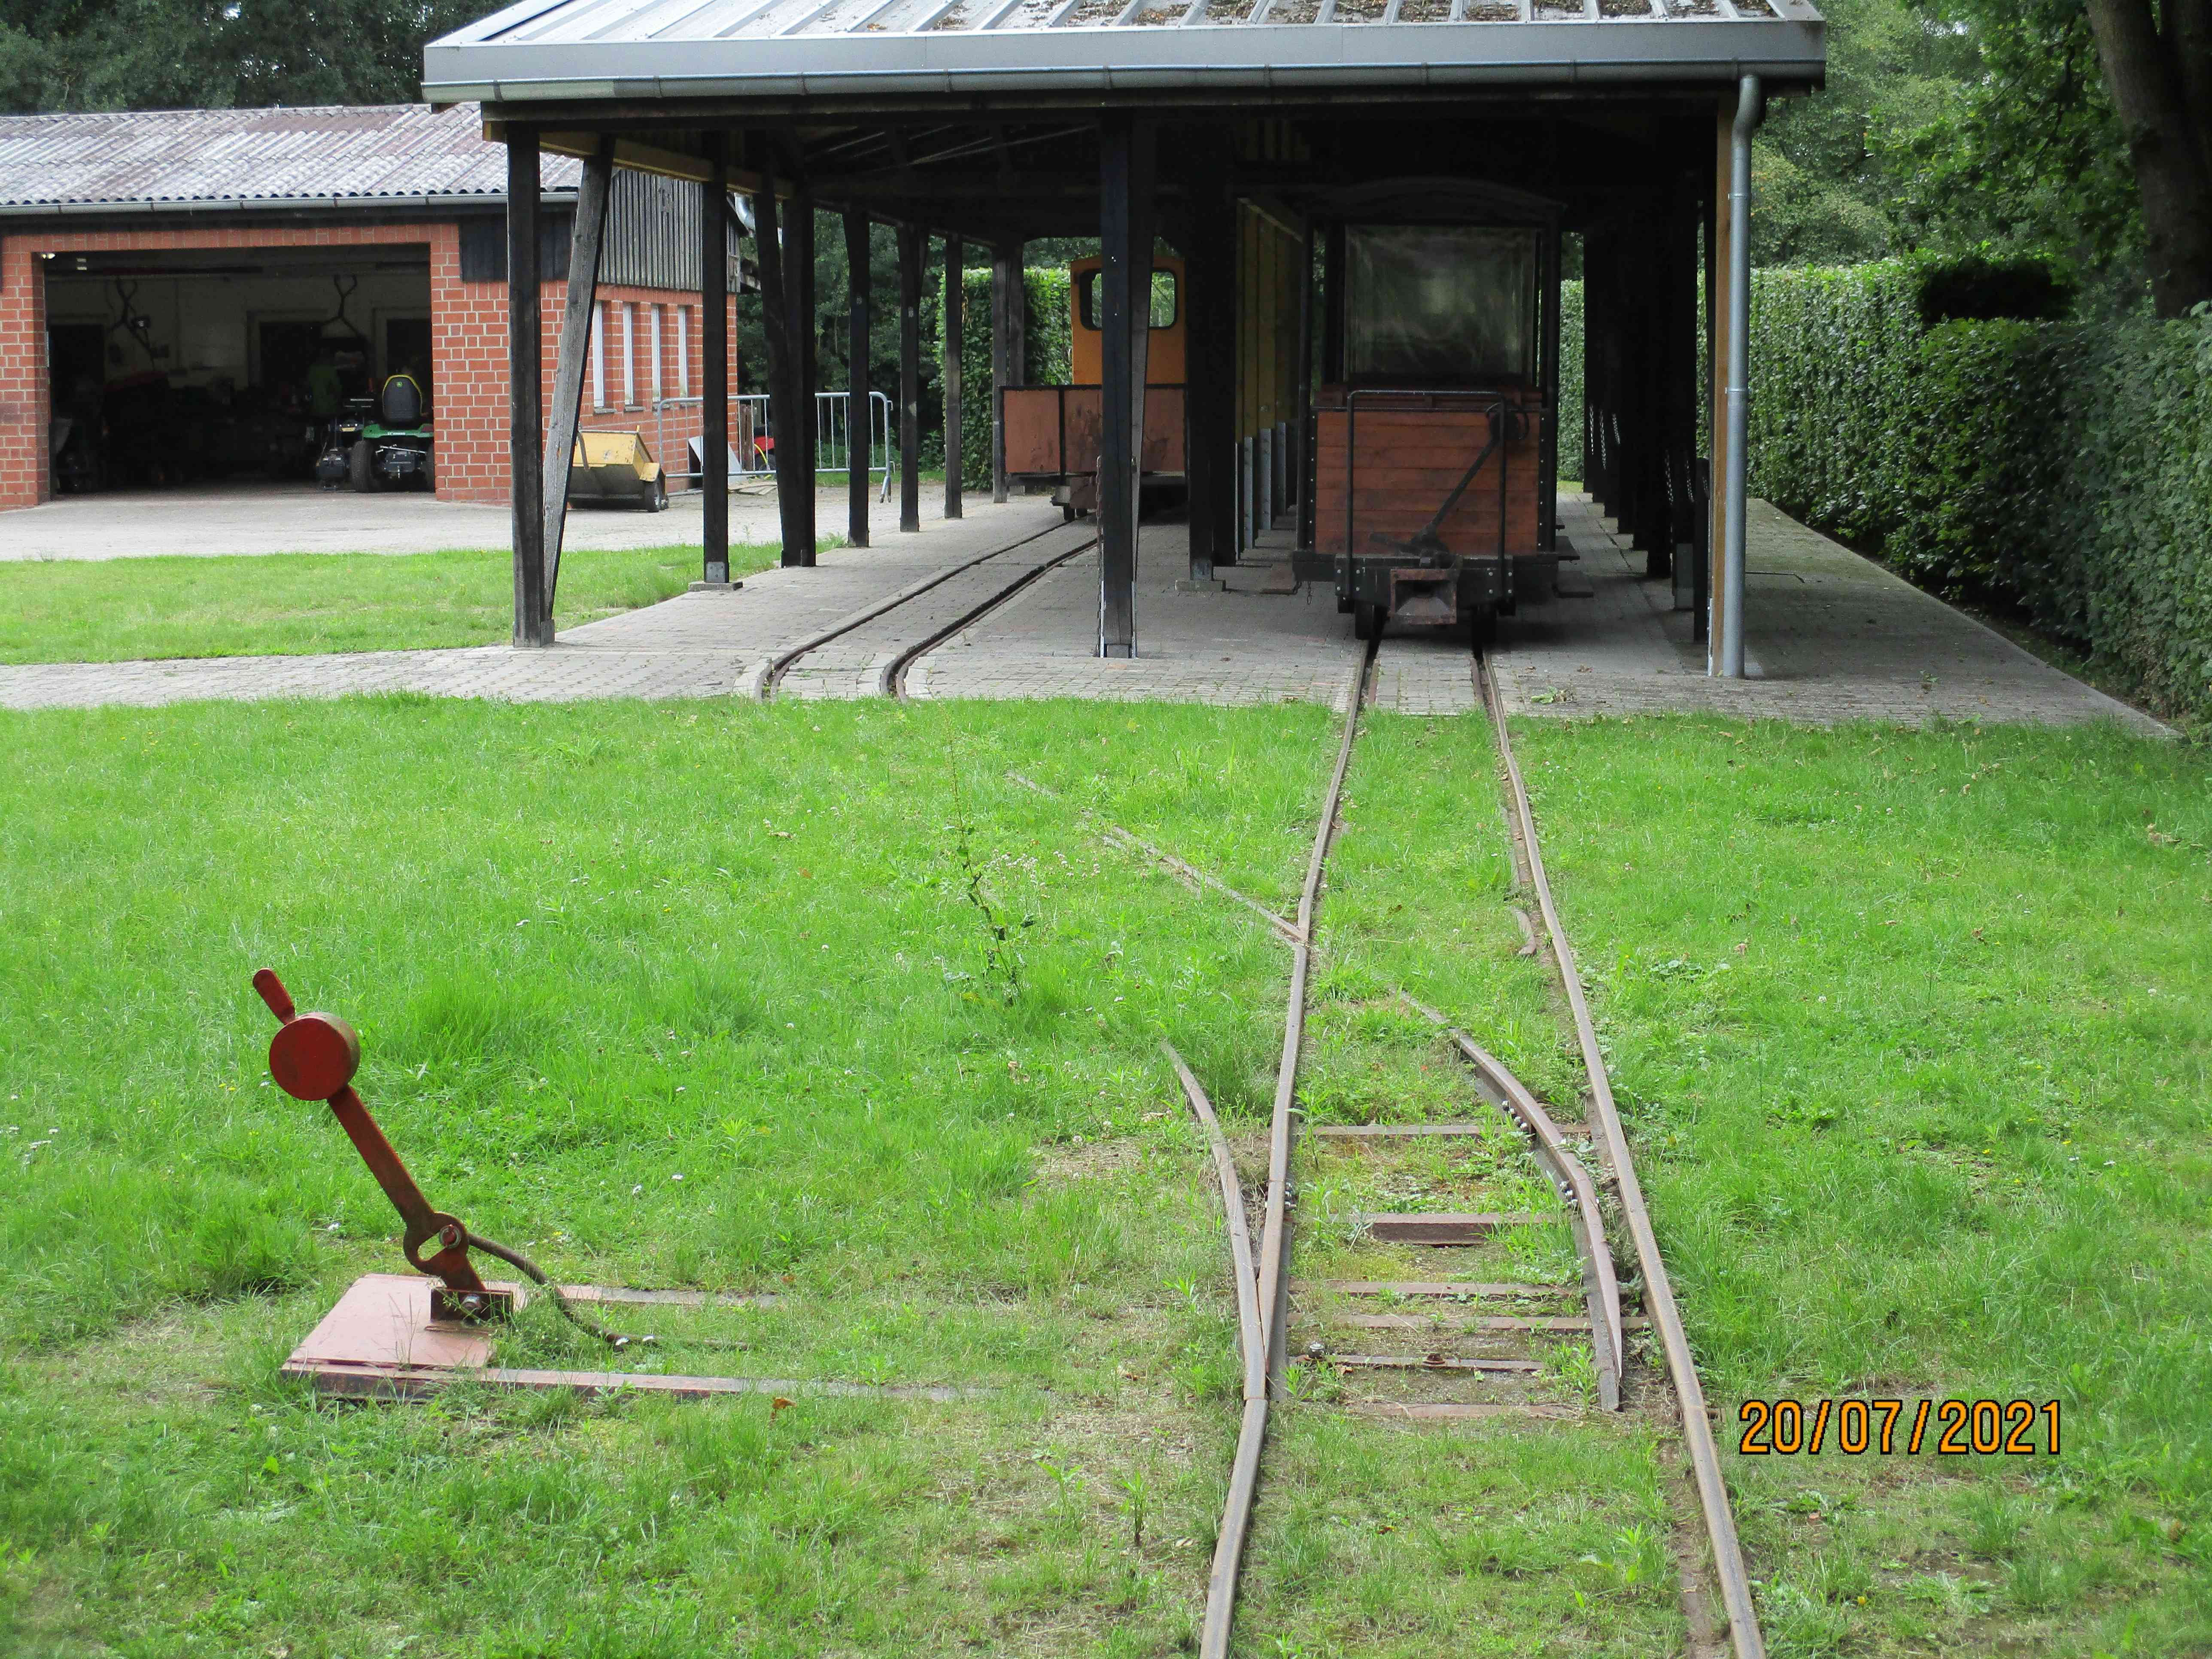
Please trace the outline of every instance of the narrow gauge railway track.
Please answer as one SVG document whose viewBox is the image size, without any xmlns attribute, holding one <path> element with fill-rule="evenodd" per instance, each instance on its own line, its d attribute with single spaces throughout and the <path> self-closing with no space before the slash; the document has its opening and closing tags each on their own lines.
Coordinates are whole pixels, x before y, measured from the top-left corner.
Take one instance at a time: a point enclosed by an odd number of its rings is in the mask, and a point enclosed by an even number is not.
<svg viewBox="0 0 2212 1659">
<path fill-rule="evenodd" d="M 1047 538 L 1066 534 L 1067 526 L 1056 523 L 1013 542 L 960 562 L 902 589 L 775 653 L 760 672 L 756 696 L 761 702 L 773 700 L 787 674 L 806 657 L 918 601 L 955 580 L 1004 560 L 1012 574 L 951 620 L 931 627 L 924 636 L 906 644 L 877 672 L 875 690 L 878 695 L 903 698 L 906 674 L 915 661 L 965 628 L 1006 604 L 1036 580 L 1095 546 L 1095 536 L 1054 557 L 1023 560 L 1020 551 Z"/>
<path fill-rule="evenodd" d="M 1672 1389 L 1735 1659 L 1764 1659 L 1765 1650 L 1698 1377 L 1631 1156 L 1571 948 L 1549 887 L 1530 804 L 1492 678 L 1479 657 L 1471 665 L 1496 741 L 1510 801 L 1515 864 L 1538 902 L 1550 956 L 1565 996 L 1589 1080 L 1589 1137 L 1600 1157 L 1640 1279 L 1644 1317 L 1626 1318 L 1598 1184 L 1536 1095 L 1443 1014 L 1400 994 L 1407 1005 L 1447 1033 L 1480 1095 L 1516 1122 L 1562 1201 L 1583 1272 L 1585 1318 L 1488 1316 L 1462 1322 L 1461 1334 L 1587 1334 L 1601 1408 L 1619 1409 L 1628 1326 L 1649 1327 L 1656 1335 Z M 1239 1319 L 1244 1403 L 1231 1478 L 1211 1571 L 1200 1649 L 1203 1659 L 1225 1659 L 1265 1448 L 1271 1402 L 1287 1390 L 1291 1165 L 1316 911 L 1377 647 L 1370 642 L 1352 678 L 1342 735 L 1311 848 L 1296 921 L 1276 928 L 1293 950 L 1291 980 L 1270 1128 L 1264 1219 L 1255 1253 L 1234 1158 L 1202 1086 L 1170 1046 L 1166 1052 L 1209 1142 L 1228 1221 Z M 1374 1236 L 1426 1243 L 1467 1243 L 1526 1218 L 1515 1216 L 1366 1216 Z M 1346 1296 L 1439 1297 L 1458 1301 L 1539 1294 L 1543 1287 L 1498 1283 L 1318 1281 L 1312 1288 Z M 1328 1354 L 1330 1362 L 1349 1370 L 1509 1373 L 1540 1370 L 1540 1360 L 1453 1358 L 1437 1352 L 1419 1356 Z M 1442 1403 L 1399 1407 L 1410 1419 L 1576 1416 L 1541 1405 Z M 1315 1133 L 1347 1145 L 1480 1132 L 1474 1125 L 1366 1126 Z M 1370 1314 L 1338 1322 L 1376 1332 L 1435 1329 L 1438 1322 L 1424 1316 Z"/>
</svg>

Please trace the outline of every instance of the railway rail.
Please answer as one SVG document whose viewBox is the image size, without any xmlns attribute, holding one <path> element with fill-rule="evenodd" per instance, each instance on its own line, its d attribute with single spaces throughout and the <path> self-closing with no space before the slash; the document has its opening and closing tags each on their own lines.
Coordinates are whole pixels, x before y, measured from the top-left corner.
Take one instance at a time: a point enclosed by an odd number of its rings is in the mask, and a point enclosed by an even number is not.
<svg viewBox="0 0 2212 1659">
<path fill-rule="evenodd" d="M 967 575 L 996 564 L 1007 572 L 1006 580 L 987 587 L 980 599 L 963 606 L 948 620 L 933 621 L 921 636 L 902 643 L 890 659 L 874 671 L 877 694 L 903 699 L 908 672 L 917 660 L 966 628 L 1004 605 L 1043 575 L 1096 547 L 1095 532 L 1066 550 L 1049 557 L 1023 556 L 1024 550 L 1048 538 L 1067 536 L 1067 525 L 1055 524 L 934 574 L 897 591 L 776 653 L 757 673 L 755 693 L 757 701 L 772 701 L 789 673 L 807 658 Z"/>
<path fill-rule="evenodd" d="M 1456 1331 L 1484 1337 L 1587 1336 L 1601 1409 L 1620 1407 L 1627 1328 L 1650 1328 L 1663 1356 L 1735 1659 L 1764 1659 L 1765 1650 L 1698 1381 L 1626 1138 L 1569 942 L 1551 891 L 1528 797 L 1492 678 L 1479 656 L 1471 664 L 1496 740 L 1510 801 L 1516 866 L 1539 908 L 1547 951 L 1565 994 L 1589 1082 L 1589 1123 L 1575 1136 L 1594 1146 L 1615 1205 L 1609 1217 L 1595 1178 L 1538 1097 L 1443 1013 L 1400 995 L 1443 1032 L 1468 1068 L 1474 1090 L 1518 1125 L 1562 1202 L 1582 1269 L 1584 1317 L 1482 1316 L 1462 1321 Z M 1237 1450 L 1209 1581 L 1200 1648 L 1202 1659 L 1225 1659 L 1273 1401 L 1285 1396 L 1292 1240 L 1291 1165 L 1297 1127 L 1297 1091 L 1318 901 L 1378 645 L 1370 641 L 1352 679 L 1344 727 L 1312 844 L 1295 923 L 1277 923 L 1293 953 L 1291 986 L 1270 1126 L 1264 1218 L 1255 1252 L 1237 1170 L 1203 1086 L 1170 1047 L 1167 1053 L 1209 1143 L 1227 1216 L 1239 1316 L 1244 1400 Z M 1340 1370 L 1502 1376 L 1540 1370 L 1540 1361 L 1497 1357 L 1335 1353 L 1322 1351 Z M 1315 1281 L 1309 1288 L 1343 1297 L 1446 1297 L 1457 1302 L 1540 1295 L 1543 1286 L 1439 1281 Z M 1433 1244 L 1465 1243 L 1530 1218 L 1502 1215 L 1364 1217 L 1374 1237 Z M 1426 1402 L 1397 1407 L 1413 1420 L 1515 1415 L 1556 1419 L 1579 1414 L 1542 1404 Z M 1315 1134 L 1352 1145 L 1480 1133 L 1474 1124 L 1319 1128 Z M 1377 1335 L 1437 1328 L 1434 1318 L 1391 1313 L 1344 1316 L 1336 1322 Z M 1645 1313 L 1638 1319 L 1625 1315 L 1613 1240 L 1625 1231 Z"/>
</svg>

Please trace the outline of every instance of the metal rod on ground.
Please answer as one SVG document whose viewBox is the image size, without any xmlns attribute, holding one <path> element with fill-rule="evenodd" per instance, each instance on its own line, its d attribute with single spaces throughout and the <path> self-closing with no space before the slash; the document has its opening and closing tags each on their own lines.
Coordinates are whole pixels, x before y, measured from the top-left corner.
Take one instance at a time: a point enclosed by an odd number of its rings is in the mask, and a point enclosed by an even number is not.
<svg viewBox="0 0 2212 1659">
<path fill-rule="evenodd" d="M 1239 1319 L 1239 1342 L 1243 1367 L 1243 1406 L 1228 1498 L 1211 1568 L 1200 1646 L 1200 1659 L 1224 1659 L 1232 1627 L 1237 1582 L 1265 1438 L 1269 1400 L 1251 1247 L 1242 1188 L 1228 1145 L 1209 1099 L 1174 1047 L 1164 1042 L 1163 1048 L 1176 1071 L 1189 1105 L 1206 1133 L 1220 1184 L 1231 1251 L 1232 1270 Z"/>
<path fill-rule="evenodd" d="M 1285 1337 L 1288 1297 L 1286 1204 L 1296 1091 L 1312 949 L 1313 925 L 1322 878 L 1338 816 L 1344 782 L 1359 725 L 1364 688 L 1376 656 L 1376 642 L 1370 641 L 1351 677 L 1340 748 L 1322 809 L 1299 903 L 1285 1032 L 1271 1120 L 1268 1176 L 1261 1267 L 1260 1302 L 1268 1339 L 1268 1371 L 1271 1385 L 1279 1390 L 1288 1385 Z"/>
<path fill-rule="evenodd" d="M 553 404 L 544 447 L 543 493 L 545 606 L 549 625 L 556 600 L 564 536 L 570 463 L 580 423 L 580 409 L 613 172 L 614 140 L 608 135 L 585 163 L 575 207 L 568 284 L 557 352 Z"/>
<path fill-rule="evenodd" d="M 1557 911 L 1536 835 L 1532 808 L 1493 680 L 1484 666 L 1477 665 L 1485 705 L 1493 726 L 1539 906 L 1571 1015 L 1591 1091 L 1593 1125 L 1606 1152 L 1644 1283 L 1644 1306 L 1662 1344 L 1699 1496 L 1737 1659 L 1764 1659 L 1765 1650 L 1696 1368 L 1632 1159 L 1575 958 Z"/>
</svg>

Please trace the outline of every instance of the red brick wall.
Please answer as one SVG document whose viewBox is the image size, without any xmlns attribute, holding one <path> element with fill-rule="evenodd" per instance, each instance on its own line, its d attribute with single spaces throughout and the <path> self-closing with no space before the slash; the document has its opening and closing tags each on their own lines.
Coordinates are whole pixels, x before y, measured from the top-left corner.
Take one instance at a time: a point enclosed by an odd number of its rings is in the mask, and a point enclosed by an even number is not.
<svg viewBox="0 0 2212 1659">
<path fill-rule="evenodd" d="M 43 231 L 0 237 L 0 508 L 37 504 L 50 494 L 44 254 L 119 249 L 194 249 L 426 243 L 429 246 L 438 495 L 446 500 L 504 501 L 509 487 L 505 283 L 465 283 L 459 279 L 459 227 L 450 222 L 325 227 L 243 227 L 160 230 Z M 664 396 L 678 395 L 675 307 L 690 307 L 689 387 L 695 398 L 702 389 L 698 295 L 650 289 L 602 289 L 603 303 L 638 305 L 636 387 L 641 402 L 650 402 L 649 306 L 666 307 L 662 340 Z M 587 374 L 583 424 L 588 428 L 641 429 L 654 443 L 657 433 L 651 410 L 594 411 Z M 550 392 L 566 284 L 546 283 L 541 305 L 546 386 Z M 673 473 L 684 469 L 684 444 L 699 428 L 698 410 L 667 410 L 665 463 Z M 619 401 L 619 310 L 609 313 L 609 396 Z M 736 385 L 734 307 L 731 383 Z"/>
</svg>

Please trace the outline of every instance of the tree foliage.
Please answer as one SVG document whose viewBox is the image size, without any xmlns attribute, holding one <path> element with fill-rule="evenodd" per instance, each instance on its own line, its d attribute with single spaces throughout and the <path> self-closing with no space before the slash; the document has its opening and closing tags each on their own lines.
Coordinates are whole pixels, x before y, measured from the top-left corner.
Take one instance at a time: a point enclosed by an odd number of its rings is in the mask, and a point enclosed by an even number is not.
<svg viewBox="0 0 2212 1659">
<path fill-rule="evenodd" d="M 419 100 L 423 42 L 482 13 L 476 0 L 0 0 L 0 100 L 9 112 L 398 102 Z"/>
<path fill-rule="evenodd" d="M 1917 132 L 1944 119 L 1956 108 L 1978 70 L 1978 44 L 1971 35 L 1909 0 L 1824 0 L 1829 58 L 1826 89 L 1817 95 L 1777 104 L 1755 143 L 1753 173 L 1758 200 L 1753 257 L 1761 264 L 1845 262 L 1881 257 L 1911 240 L 1894 213 L 1898 182 L 1894 159 Z"/>
</svg>

